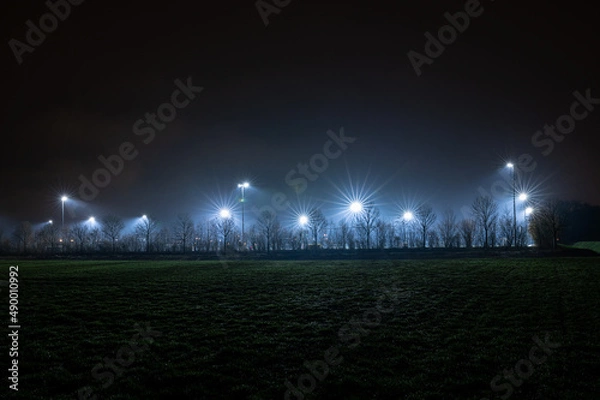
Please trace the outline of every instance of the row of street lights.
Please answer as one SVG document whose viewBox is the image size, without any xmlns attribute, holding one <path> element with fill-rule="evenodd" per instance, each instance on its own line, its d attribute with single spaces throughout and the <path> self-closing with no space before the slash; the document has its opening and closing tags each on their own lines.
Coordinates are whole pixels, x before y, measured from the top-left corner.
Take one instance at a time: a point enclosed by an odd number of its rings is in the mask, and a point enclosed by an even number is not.
<svg viewBox="0 0 600 400">
<path fill-rule="evenodd" d="M 514 242 L 516 247 L 517 234 L 516 213 L 516 170 L 515 165 L 511 162 L 507 162 L 506 167 L 512 170 L 512 184 L 513 216 Z M 237 188 L 241 190 L 242 219 L 241 234 L 241 240 L 244 247 L 246 243 L 245 236 L 245 192 L 250 186 L 249 181 L 237 184 Z M 349 211 L 353 214 L 358 215 L 364 211 L 365 205 L 359 201 L 352 201 L 349 206 Z M 410 211 L 405 211 L 402 217 L 402 221 L 404 229 L 404 233 L 406 236 L 406 224 L 414 219 L 414 214 Z M 65 204 L 69 199 L 64 195 L 61 197 L 62 211 L 61 219 L 62 223 L 62 228 L 64 231 L 64 218 Z M 231 212 L 227 209 L 222 209 L 219 214 L 221 218 L 228 219 L 232 217 Z M 301 226 L 305 226 L 310 222 L 308 216 L 301 215 L 298 222 Z M 533 211 L 533 207 L 527 207 L 524 212 L 525 216 L 530 215 Z M 519 200 L 526 201 L 528 197 L 525 193 L 519 194 Z M 94 217 L 90 217 L 89 222 L 95 222 Z M 147 216 L 143 214 L 142 218 L 147 220 Z M 52 219 L 48 222 L 52 225 Z"/>
<path fill-rule="evenodd" d="M 506 163 L 506 167 L 512 170 L 512 189 L 513 211 L 513 237 L 514 245 L 516 248 L 517 242 L 517 229 L 516 206 L 517 193 L 516 172 L 516 166 L 511 162 Z M 525 234 L 527 235 L 528 226 L 527 221 L 527 217 L 535 211 L 531 206 L 526 206 L 524 209 L 524 219 L 526 224 L 525 228 L 526 230 Z M 525 193 L 521 193 L 518 197 L 520 201 L 524 202 L 528 200 L 528 195 Z"/>
</svg>

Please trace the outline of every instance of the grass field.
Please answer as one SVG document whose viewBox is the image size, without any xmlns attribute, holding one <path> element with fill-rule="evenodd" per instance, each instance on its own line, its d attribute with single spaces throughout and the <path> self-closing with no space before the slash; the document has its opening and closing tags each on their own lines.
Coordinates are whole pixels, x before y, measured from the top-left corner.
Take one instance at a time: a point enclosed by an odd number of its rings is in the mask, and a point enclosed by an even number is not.
<svg viewBox="0 0 600 400">
<path fill-rule="evenodd" d="M 600 258 L 362 261 L 235 262 L 231 263 L 179 261 L 47 261 L 5 262 L 0 279 L 8 279 L 8 265 L 19 264 L 19 399 L 69 399 L 84 398 L 113 399 L 448 399 L 584 399 L 597 400 L 600 392 L 600 378 L 596 371 L 600 361 Z M 9 366 L 8 352 L 3 351 L 3 370 Z M 2 297 L 7 303 L 6 287 L 2 287 Z M 10 392 L 5 376 L 3 392 Z"/>
<path fill-rule="evenodd" d="M 595 242 L 589 241 L 587 242 L 579 242 L 575 243 L 572 247 L 580 249 L 587 249 L 592 250 L 598 253 L 600 253 L 600 242 Z"/>
</svg>

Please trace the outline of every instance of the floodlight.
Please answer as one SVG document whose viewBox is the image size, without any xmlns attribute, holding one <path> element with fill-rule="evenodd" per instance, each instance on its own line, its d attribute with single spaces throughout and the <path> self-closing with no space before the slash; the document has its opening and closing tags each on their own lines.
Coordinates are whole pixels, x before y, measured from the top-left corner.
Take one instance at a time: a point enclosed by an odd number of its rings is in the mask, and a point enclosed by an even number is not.
<svg viewBox="0 0 600 400">
<path fill-rule="evenodd" d="M 360 202 L 356 201 L 355 201 L 350 204 L 350 211 L 354 213 L 359 213 L 363 210 L 363 206 Z"/>
<path fill-rule="evenodd" d="M 96 222 L 94 217 L 92 217 L 94 216 L 90 217 L 88 221 L 93 224 L 94 223 Z"/>
<path fill-rule="evenodd" d="M 303 226 L 308 224 L 309 220 L 308 216 L 304 215 L 301 215 L 299 218 L 299 224 Z"/>
<path fill-rule="evenodd" d="M 227 219 L 231 217 L 231 214 L 229 210 L 227 209 L 222 209 L 219 214 L 221 218 Z"/>
<path fill-rule="evenodd" d="M 526 215 L 530 215 L 534 211 L 532 207 L 527 207 L 525 211 Z"/>
<path fill-rule="evenodd" d="M 409 221 L 413 219 L 414 217 L 413 213 L 409 211 L 407 211 L 403 214 L 403 218 L 405 221 Z"/>
<path fill-rule="evenodd" d="M 64 202 L 68 200 L 68 197 L 66 196 L 62 196 L 61 199 L 62 202 Z"/>
<path fill-rule="evenodd" d="M 512 162 L 508 162 L 506 166 L 509 168 L 512 168 L 510 169 L 514 168 L 514 164 Z"/>
<path fill-rule="evenodd" d="M 519 196 L 519 200 L 522 201 L 526 201 L 528 197 L 529 196 L 525 193 L 521 193 Z"/>
</svg>

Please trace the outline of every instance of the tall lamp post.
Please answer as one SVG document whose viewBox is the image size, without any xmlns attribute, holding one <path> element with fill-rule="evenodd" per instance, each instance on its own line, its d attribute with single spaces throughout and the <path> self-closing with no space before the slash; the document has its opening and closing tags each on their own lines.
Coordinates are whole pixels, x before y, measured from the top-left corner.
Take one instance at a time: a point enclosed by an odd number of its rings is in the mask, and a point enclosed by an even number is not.
<svg viewBox="0 0 600 400">
<path fill-rule="evenodd" d="M 302 249 L 303 239 L 303 232 L 305 229 L 305 228 L 309 222 L 309 217 L 303 214 L 299 218 L 299 223 L 301 227 L 300 232 L 300 249 Z"/>
<path fill-rule="evenodd" d="M 526 211 L 527 204 L 526 202 L 528 198 L 528 195 L 525 193 L 520 193 L 518 197 L 519 201 L 523 202 L 523 216 L 524 220 L 525 230 L 527 230 Z M 527 238 L 527 231 L 524 232 L 525 237 L 524 241 L 526 242 Z M 520 244 L 523 245 L 523 243 Z M 523 237 L 523 232 L 522 235 Z"/>
<path fill-rule="evenodd" d="M 413 213 L 409 211 L 407 211 L 403 214 L 402 223 L 403 227 L 404 245 L 403 247 L 408 247 L 408 242 L 407 238 L 406 227 L 407 223 L 413 219 Z"/>
<path fill-rule="evenodd" d="M 525 209 L 525 224 L 527 245 L 529 245 L 529 232 L 528 232 L 529 216 L 533 213 L 534 209 L 530 206 Z"/>
<path fill-rule="evenodd" d="M 516 216 L 516 169 L 513 163 L 509 162 L 506 166 L 510 169 L 512 169 L 512 188 L 513 210 L 513 239 L 515 247 L 517 246 L 517 239 Z"/>
<path fill-rule="evenodd" d="M 241 238 L 242 244 L 242 248 L 245 249 L 246 247 L 245 236 L 245 232 L 244 228 L 245 220 L 244 216 L 245 212 L 245 189 L 246 189 L 250 186 L 248 182 L 247 182 L 242 183 L 237 185 L 240 190 L 241 188 L 241 192 L 242 214 L 242 229 L 241 227 L 242 233 Z"/>
<path fill-rule="evenodd" d="M 64 217 L 65 203 L 68 199 L 68 197 L 67 196 L 63 196 L 61 197 L 62 207 L 62 228 L 64 231 Z"/>
</svg>

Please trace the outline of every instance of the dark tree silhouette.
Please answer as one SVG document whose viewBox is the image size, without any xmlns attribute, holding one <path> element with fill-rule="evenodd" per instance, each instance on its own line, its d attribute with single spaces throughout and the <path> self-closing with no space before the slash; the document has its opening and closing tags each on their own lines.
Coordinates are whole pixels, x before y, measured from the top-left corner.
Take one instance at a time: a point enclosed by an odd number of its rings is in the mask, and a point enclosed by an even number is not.
<svg viewBox="0 0 600 400">
<path fill-rule="evenodd" d="M 309 217 L 310 223 L 309 221 L 309 226 L 313 237 L 315 248 L 317 248 L 319 243 L 318 242 L 319 234 L 327 228 L 328 222 L 325 217 L 321 210 L 322 209 L 315 209 L 310 212 Z"/>
<path fill-rule="evenodd" d="M 140 222 L 136 225 L 135 230 L 137 236 L 145 241 L 145 251 L 150 252 L 151 245 L 151 241 L 157 233 L 158 227 L 158 223 L 154 219 L 147 217 L 149 218 L 142 218 Z"/>
<path fill-rule="evenodd" d="M 435 224 L 437 217 L 430 204 L 425 204 L 420 206 L 416 212 L 416 217 L 417 223 L 420 229 L 421 235 L 422 247 L 425 248 L 426 246 L 427 234 L 431 228 Z"/>
<path fill-rule="evenodd" d="M 112 251 L 114 254 L 116 246 L 116 242 L 120 237 L 121 233 L 125 226 L 121 218 L 115 215 L 110 214 L 102 218 L 101 230 L 103 235 L 109 240 L 111 241 L 111 245 Z"/>
<path fill-rule="evenodd" d="M 442 244 L 445 248 L 449 248 L 455 245 L 458 232 L 458 226 L 456 218 L 456 215 L 453 210 L 447 209 L 444 213 L 441 221 L 438 227 L 440 237 Z"/>
<path fill-rule="evenodd" d="M 177 215 L 177 219 L 173 228 L 173 235 L 176 241 L 180 243 L 181 247 L 182 253 L 186 253 L 188 246 L 195 234 L 194 228 L 194 224 L 189 214 L 185 213 Z"/>
<path fill-rule="evenodd" d="M 494 228 L 497 218 L 498 205 L 491 196 L 485 195 L 487 196 L 479 195 L 474 201 L 472 205 L 472 212 L 475 219 L 483 231 L 484 235 L 483 247 L 489 247 L 489 239 L 490 231 Z"/>
<path fill-rule="evenodd" d="M 378 209 L 374 207 L 369 205 L 370 206 L 365 206 L 363 210 L 355 216 L 356 226 L 362 237 L 366 243 L 366 248 L 369 249 L 371 248 L 371 237 L 378 221 L 380 217 L 380 213 Z"/>
</svg>

